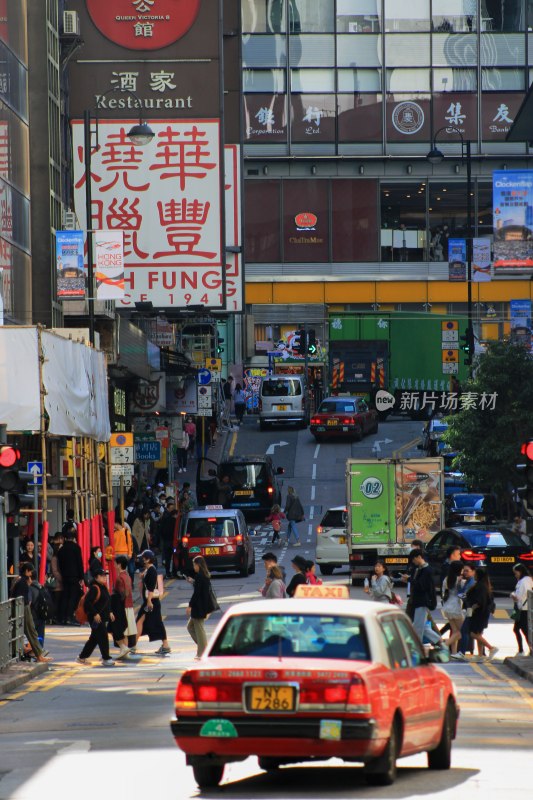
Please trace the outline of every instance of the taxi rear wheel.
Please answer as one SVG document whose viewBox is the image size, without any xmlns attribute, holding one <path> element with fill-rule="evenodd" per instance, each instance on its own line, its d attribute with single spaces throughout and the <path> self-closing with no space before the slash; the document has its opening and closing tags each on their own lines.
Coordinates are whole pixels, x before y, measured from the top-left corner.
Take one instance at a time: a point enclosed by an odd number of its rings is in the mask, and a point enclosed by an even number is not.
<svg viewBox="0 0 533 800">
<path fill-rule="evenodd" d="M 239 573 L 240 577 L 248 577 L 250 570 L 250 568 L 248 562 L 246 561 L 247 562 L 243 565 L 242 565 L 239 571 Z"/>
<path fill-rule="evenodd" d="M 213 788 L 219 785 L 224 773 L 224 765 L 202 764 L 197 764 L 193 766 L 193 774 L 199 788 Z"/>
<path fill-rule="evenodd" d="M 395 782 L 397 771 L 397 766 L 396 762 L 400 745 L 401 734 L 399 720 L 395 719 L 392 726 L 388 742 L 382 755 L 367 764 L 365 768 L 365 776 L 368 784 L 376 786 L 383 786 L 390 785 Z"/>
<path fill-rule="evenodd" d="M 455 722 L 455 712 L 452 703 L 448 702 L 442 728 L 441 738 L 436 749 L 428 752 L 428 768 L 432 770 L 442 770 L 449 769 L 451 765 L 451 755 L 453 734 Z"/>
</svg>

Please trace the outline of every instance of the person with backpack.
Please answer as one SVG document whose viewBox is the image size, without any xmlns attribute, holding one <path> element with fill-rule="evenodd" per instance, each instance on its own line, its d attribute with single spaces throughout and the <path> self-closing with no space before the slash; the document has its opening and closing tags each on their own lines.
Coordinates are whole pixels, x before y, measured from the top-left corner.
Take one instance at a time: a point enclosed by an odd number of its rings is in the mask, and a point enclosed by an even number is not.
<svg viewBox="0 0 533 800">
<path fill-rule="evenodd" d="M 272 546 L 277 541 L 281 547 L 281 538 L 280 534 L 282 525 L 282 520 L 285 519 L 285 514 L 281 511 L 281 507 L 277 504 L 272 506 L 272 507 L 269 515 L 264 520 L 271 523 L 273 531 L 273 537 L 270 543 Z"/>
<path fill-rule="evenodd" d="M 62 527 L 62 533 L 64 537 L 67 532 L 72 529 L 77 532 L 77 524 L 74 519 L 75 515 L 74 510 L 69 508 L 66 512 L 66 520 Z"/>
<path fill-rule="evenodd" d="M 304 520 L 305 516 L 303 507 L 294 487 L 289 486 L 287 490 L 287 495 L 285 505 L 285 515 L 288 521 L 287 538 L 287 545 L 290 544 L 291 533 L 295 538 L 295 547 L 300 547 L 301 544 L 296 523 Z"/>
<path fill-rule="evenodd" d="M 425 560 L 423 550 L 415 549 L 409 555 L 414 568 L 414 572 L 411 578 L 411 593 L 413 613 L 413 625 L 421 641 L 426 637 L 432 645 L 437 645 L 443 649 L 447 649 L 443 639 L 432 627 L 426 625 L 431 611 L 435 610 L 437 606 L 437 599 L 432 569 Z"/>
<path fill-rule="evenodd" d="M 91 631 L 90 636 L 76 660 L 78 664 L 88 665 L 90 656 L 98 645 L 102 658 L 102 666 L 109 667 L 114 666 L 115 662 L 110 656 L 107 626 L 110 619 L 114 620 L 114 616 L 110 612 L 110 597 L 106 582 L 106 572 L 100 568 L 96 573 L 93 582 L 84 598 L 80 601 L 83 605 Z"/>
</svg>

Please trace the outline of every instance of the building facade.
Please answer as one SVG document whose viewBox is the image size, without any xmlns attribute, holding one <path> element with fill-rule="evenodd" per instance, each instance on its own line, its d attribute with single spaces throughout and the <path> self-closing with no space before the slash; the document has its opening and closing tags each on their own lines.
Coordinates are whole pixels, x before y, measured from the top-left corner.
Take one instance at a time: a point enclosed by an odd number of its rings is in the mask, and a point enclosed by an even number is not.
<svg viewBox="0 0 533 800">
<path fill-rule="evenodd" d="M 505 139 L 530 84 L 533 62 L 533 4 L 523 0 L 414 0 L 411 4 L 393 0 L 242 0 L 243 100 L 244 127 L 247 303 L 255 324 L 254 354 L 258 355 L 308 317 L 326 338 L 329 315 L 347 311 L 406 311 L 466 315 L 467 281 L 449 281 L 449 240 L 467 235 L 467 184 L 462 142 L 470 142 L 472 171 L 471 192 L 473 235 L 492 239 L 492 171 L 532 168 L 531 150 L 526 143 L 508 143 Z M 501 336 L 509 330 L 509 300 L 531 297 L 530 269 L 494 273 L 490 282 L 472 284 L 476 335 L 480 341 Z M 445 157 L 440 165 L 431 165 L 426 158 L 435 138 Z"/>
</svg>

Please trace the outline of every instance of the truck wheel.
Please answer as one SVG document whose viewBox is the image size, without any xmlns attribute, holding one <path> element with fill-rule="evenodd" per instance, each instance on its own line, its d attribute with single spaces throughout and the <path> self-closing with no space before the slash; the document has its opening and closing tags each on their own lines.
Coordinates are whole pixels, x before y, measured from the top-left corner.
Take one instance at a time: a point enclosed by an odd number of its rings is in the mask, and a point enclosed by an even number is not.
<svg viewBox="0 0 533 800">
<path fill-rule="evenodd" d="M 326 564 L 320 564 L 319 566 L 321 574 L 325 576 L 329 576 L 333 574 L 334 567 L 332 565 Z"/>
<path fill-rule="evenodd" d="M 217 787 L 222 779 L 224 771 L 224 765 L 202 764 L 197 764 L 193 766 L 193 775 L 200 789 L 205 789 Z"/>
</svg>

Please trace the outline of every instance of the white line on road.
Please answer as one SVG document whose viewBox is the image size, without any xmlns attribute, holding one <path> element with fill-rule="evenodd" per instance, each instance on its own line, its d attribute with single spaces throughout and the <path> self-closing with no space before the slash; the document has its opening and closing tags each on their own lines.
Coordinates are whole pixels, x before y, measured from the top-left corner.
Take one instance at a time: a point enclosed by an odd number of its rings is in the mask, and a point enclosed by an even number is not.
<svg viewBox="0 0 533 800">
<path fill-rule="evenodd" d="M 308 527 L 308 536 L 311 536 L 312 534 L 312 528 L 313 528 L 312 524 L 309 524 Z"/>
<path fill-rule="evenodd" d="M 315 493 L 316 489 L 315 485 L 312 485 L 311 490 L 311 500 L 314 501 L 315 499 Z"/>
<path fill-rule="evenodd" d="M 317 444 L 315 448 L 313 459 L 317 459 L 319 451 L 320 451 L 320 444 Z"/>
<path fill-rule="evenodd" d="M 309 514 L 309 518 L 311 521 L 314 517 L 314 506 L 310 506 Z"/>
<path fill-rule="evenodd" d="M 316 473 L 317 465 L 315 464 L 313 464 L 312 475 L 312 479 L 315 480 L 316 478 Z"/>
</svg>

